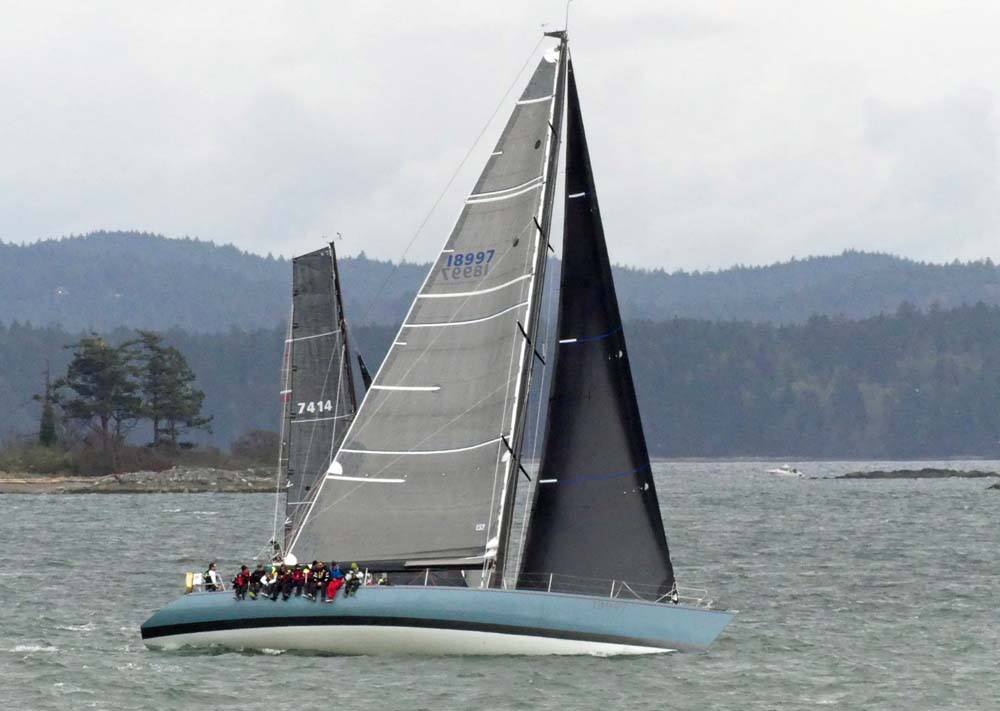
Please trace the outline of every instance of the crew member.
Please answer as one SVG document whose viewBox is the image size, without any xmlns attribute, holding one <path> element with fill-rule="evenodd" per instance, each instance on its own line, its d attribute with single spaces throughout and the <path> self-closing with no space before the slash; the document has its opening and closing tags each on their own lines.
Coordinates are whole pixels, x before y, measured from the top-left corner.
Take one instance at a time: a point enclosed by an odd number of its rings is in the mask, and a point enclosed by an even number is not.
<svg viewBox="0 0 1000 711">
<path fill-rule="evenodd" d="M 291 572 L 290 583 L 296 597 L 301 596 L 305 583 L 305 575 L 301 564 L 297 564 Z"/>
<path fill-rule="evenodd" d="M 350 597 L 355 595 L 358 589 L 362 585 L 363 576 L 356 562 L 352 562 L 349 571 L 345 577 L 345 597 Z"/>
<path fill-rule="evenodd" d="M 291 591 L 291 575 L 286 565 L 282 564 L 274 570 L 272 577 L 271 588 L 271 599 L 275 601 L 280 593 L 285 601 L 289 598 Z"/>
<path fill-rule="evenodd" d="M 326 603 L 333 603 L 337 592 L 344 584 L 344 575 L 340 568 L 339 564 L 332 562 L 331 564 L 332 568 L 330 572 L 330 577 L 326 592 Z"/>
<path fill-rule="evenodd" d="M 203 576 L 205 591 L 211 591 L 224 590 L 224 585 L 220 575 L 217 570 L 216 562 L 212 561 Z"/>
<path fill-rule="evenodd" d="M 255 599 L 259 591 L 267 586 L 267 576 L 262 563 L 257 563 L 256 568 L 250 576 L 249 589 L 249 595 L 251 599 Z"/>
<path fill-rule="evenodd" d="M 307 582 L 306 595 L 310 600 L 316 600 L 317 596 L 325 598 L 326 588 L 329 581 L 329 574 L 324 563 L 320 561 L 314 564 L 312 568 L 312 574 Z"/>
<path fill-rule="evenodd" d="M 234 578 L 232 582 L 235 600 L 243 600 L 246 598 L 250 580 L 250 571 L 246 565 L 242 565 L 239 573 Z"/>
</svg>

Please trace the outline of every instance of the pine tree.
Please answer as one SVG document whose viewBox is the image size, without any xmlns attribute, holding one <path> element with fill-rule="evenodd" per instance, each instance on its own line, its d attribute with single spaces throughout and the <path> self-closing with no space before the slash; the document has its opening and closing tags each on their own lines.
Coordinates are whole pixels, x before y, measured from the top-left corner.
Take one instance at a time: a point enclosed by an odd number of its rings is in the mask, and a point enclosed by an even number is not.
<svg viewBox="0 0 1000 711">
<path fill-rule="evenodd" d="M 165 416 L 163 403 L 166 398 L 167 378 L 166 348 L 162 344 L 162 336 L 154 332 L 139 330 L 139 339 L 126 343 L 127 347 L 139 347 L 132 352 L 141 364 L 140 379 L 143 402 L 143 414 L 152 421 L 152 445 L 155 446 L 161 443 L 162 426 Z"/>
<path fill-rule="evenodd" d="M 200 415 L 205 394 L 194 387 L 195 375 L 181 352 L 173 347 L 164 345 L 162 336 L 152 331 L 139 331 L 139 339 L 127 343 L 129 347 L 137 346 L 136 357 L 142 364 L 140 377 L 143 399 L 142 413 L 153 422 L 153 445 L 179 446 L 178 439 L 183 431 L 198 429 L 210 431 L 211 418 Z"/>
<path fill-rule="evenodd" d="M 138 395 L 137 369 L 132 361 L 132 353 L 125 347 L 113 347 L 95 333 L 70 346 L 73 351 L 73 357 L 68 367 L 66 376 L 53 385 L 54 389 L 69 388 L 74 395 L 60 402 L 66 419 L 80 421 L 98 435 L 101 448 L 112 471 L 117 467 L 117 453 L 128 432 L 142 415 L 141 400 Z"/>
<path fill-rule="evenodd" d="M 45 447 L 53 447 L 57 442 L 57 436 L 52 385 L 50 381 L 50 371 L 46 366 L 44 388 L 44 392 L 41 397 L 42 405 L 42 409 L 39 430 L 38 440 L 41 445 Z"/>
</svg>

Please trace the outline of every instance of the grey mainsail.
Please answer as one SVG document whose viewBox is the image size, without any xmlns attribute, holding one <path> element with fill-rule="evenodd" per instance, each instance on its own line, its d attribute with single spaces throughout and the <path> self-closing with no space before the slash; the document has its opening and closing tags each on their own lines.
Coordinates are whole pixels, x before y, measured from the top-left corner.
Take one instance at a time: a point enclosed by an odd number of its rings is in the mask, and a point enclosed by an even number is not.
<svg viewBox="0 0 1000 711">
<path fill-rule="evenodd" d="M 287 545 L 302 522 L 319 480 L 323 477 L 355 414 L 356 404 L 346 326 L 343 313 L 335 251 L 332 245 L 293 259 L 292 316 L 286 348 L 288 374 L 283 394 L 285 419 L 283 448 L 287 464 L 284 470 L 286 497 L 285 540 Z"/>
<path fill-rule="evenodd" d="M 372 384 L 291 548 L 297 557 L 431 565 L 465 563 L 470 567 L 495 559 L 517 470 L 514 453 L 518 450 L 533 349 L 528 345 L 535 328 L 547 244 L 542 231 L 548 224 L 558 140 L 558 78 L 563 74 L 562 51 L 546 55 L 532 75 L 445 245 L 428 274 Z"/>
<path fill-rule="evenodd" d="M 547 428 L 517 587 L 608 595 L 607 579 L 627 582 L 636 595 L 658 598 L 673 587 L 674 576 L 641 423 L 599 209 L 573 70 L 570 60 L 567 105 L 566 196 L 558 322 L 559 343 L 556 351 Z"/>
</svg>

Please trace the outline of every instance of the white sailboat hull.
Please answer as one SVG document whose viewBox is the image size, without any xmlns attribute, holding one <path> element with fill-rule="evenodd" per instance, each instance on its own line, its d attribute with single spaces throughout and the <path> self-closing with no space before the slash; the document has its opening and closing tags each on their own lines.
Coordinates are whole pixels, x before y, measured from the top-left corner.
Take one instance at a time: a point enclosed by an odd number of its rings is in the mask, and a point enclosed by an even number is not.
<svg viewBox="0 0 1000 711">
<path fill-rule="evenodd" d="M 307 626 L 228 630 L 182 634 L 147 640 L 146 644 L 151 648 L 169 650 L 185 647 L 217 646 L 245 650 L 298 650 L 340 655 L 575 655 L 608 656 L 654 654 L 675 651 L 665 648 L 463 630 L 416 627 L 386 627 L 363 625 L 346 625 L 333 627 Z"/>
</svg>

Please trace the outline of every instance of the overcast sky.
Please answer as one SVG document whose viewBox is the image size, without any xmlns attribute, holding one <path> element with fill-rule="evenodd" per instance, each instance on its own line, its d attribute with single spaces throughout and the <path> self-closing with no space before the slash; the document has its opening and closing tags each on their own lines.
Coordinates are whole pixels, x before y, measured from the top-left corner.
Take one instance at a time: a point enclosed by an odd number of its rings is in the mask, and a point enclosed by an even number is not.
<svg viewBox="0 0 1000 711">
<path fill-rule="evenodd" d="M 322 236 L 343 232 L 342 251 L 398 259 L 536 44 L 542 25 L 561 26 L 564 1 L 472 2 L 33 2 L 0 1 L 0 239 L 20 242 L 103 229 L 135 229 L 228 242 L 255 252 L 289 255 L 314 249 Z M 570 24 L 571 42 L 610 250 L 615 262 L 671 269 L 720 268 L 858 248 L 935 261 L 1000 256 L 996 87 L 1000 86 L 1000 3 L 994 0 L 684 1 L 574 0 Z M 519 84 L 408 253 L 409 260 L 426 260 L 439 249 L 504 121 Z"/>
</svg>

